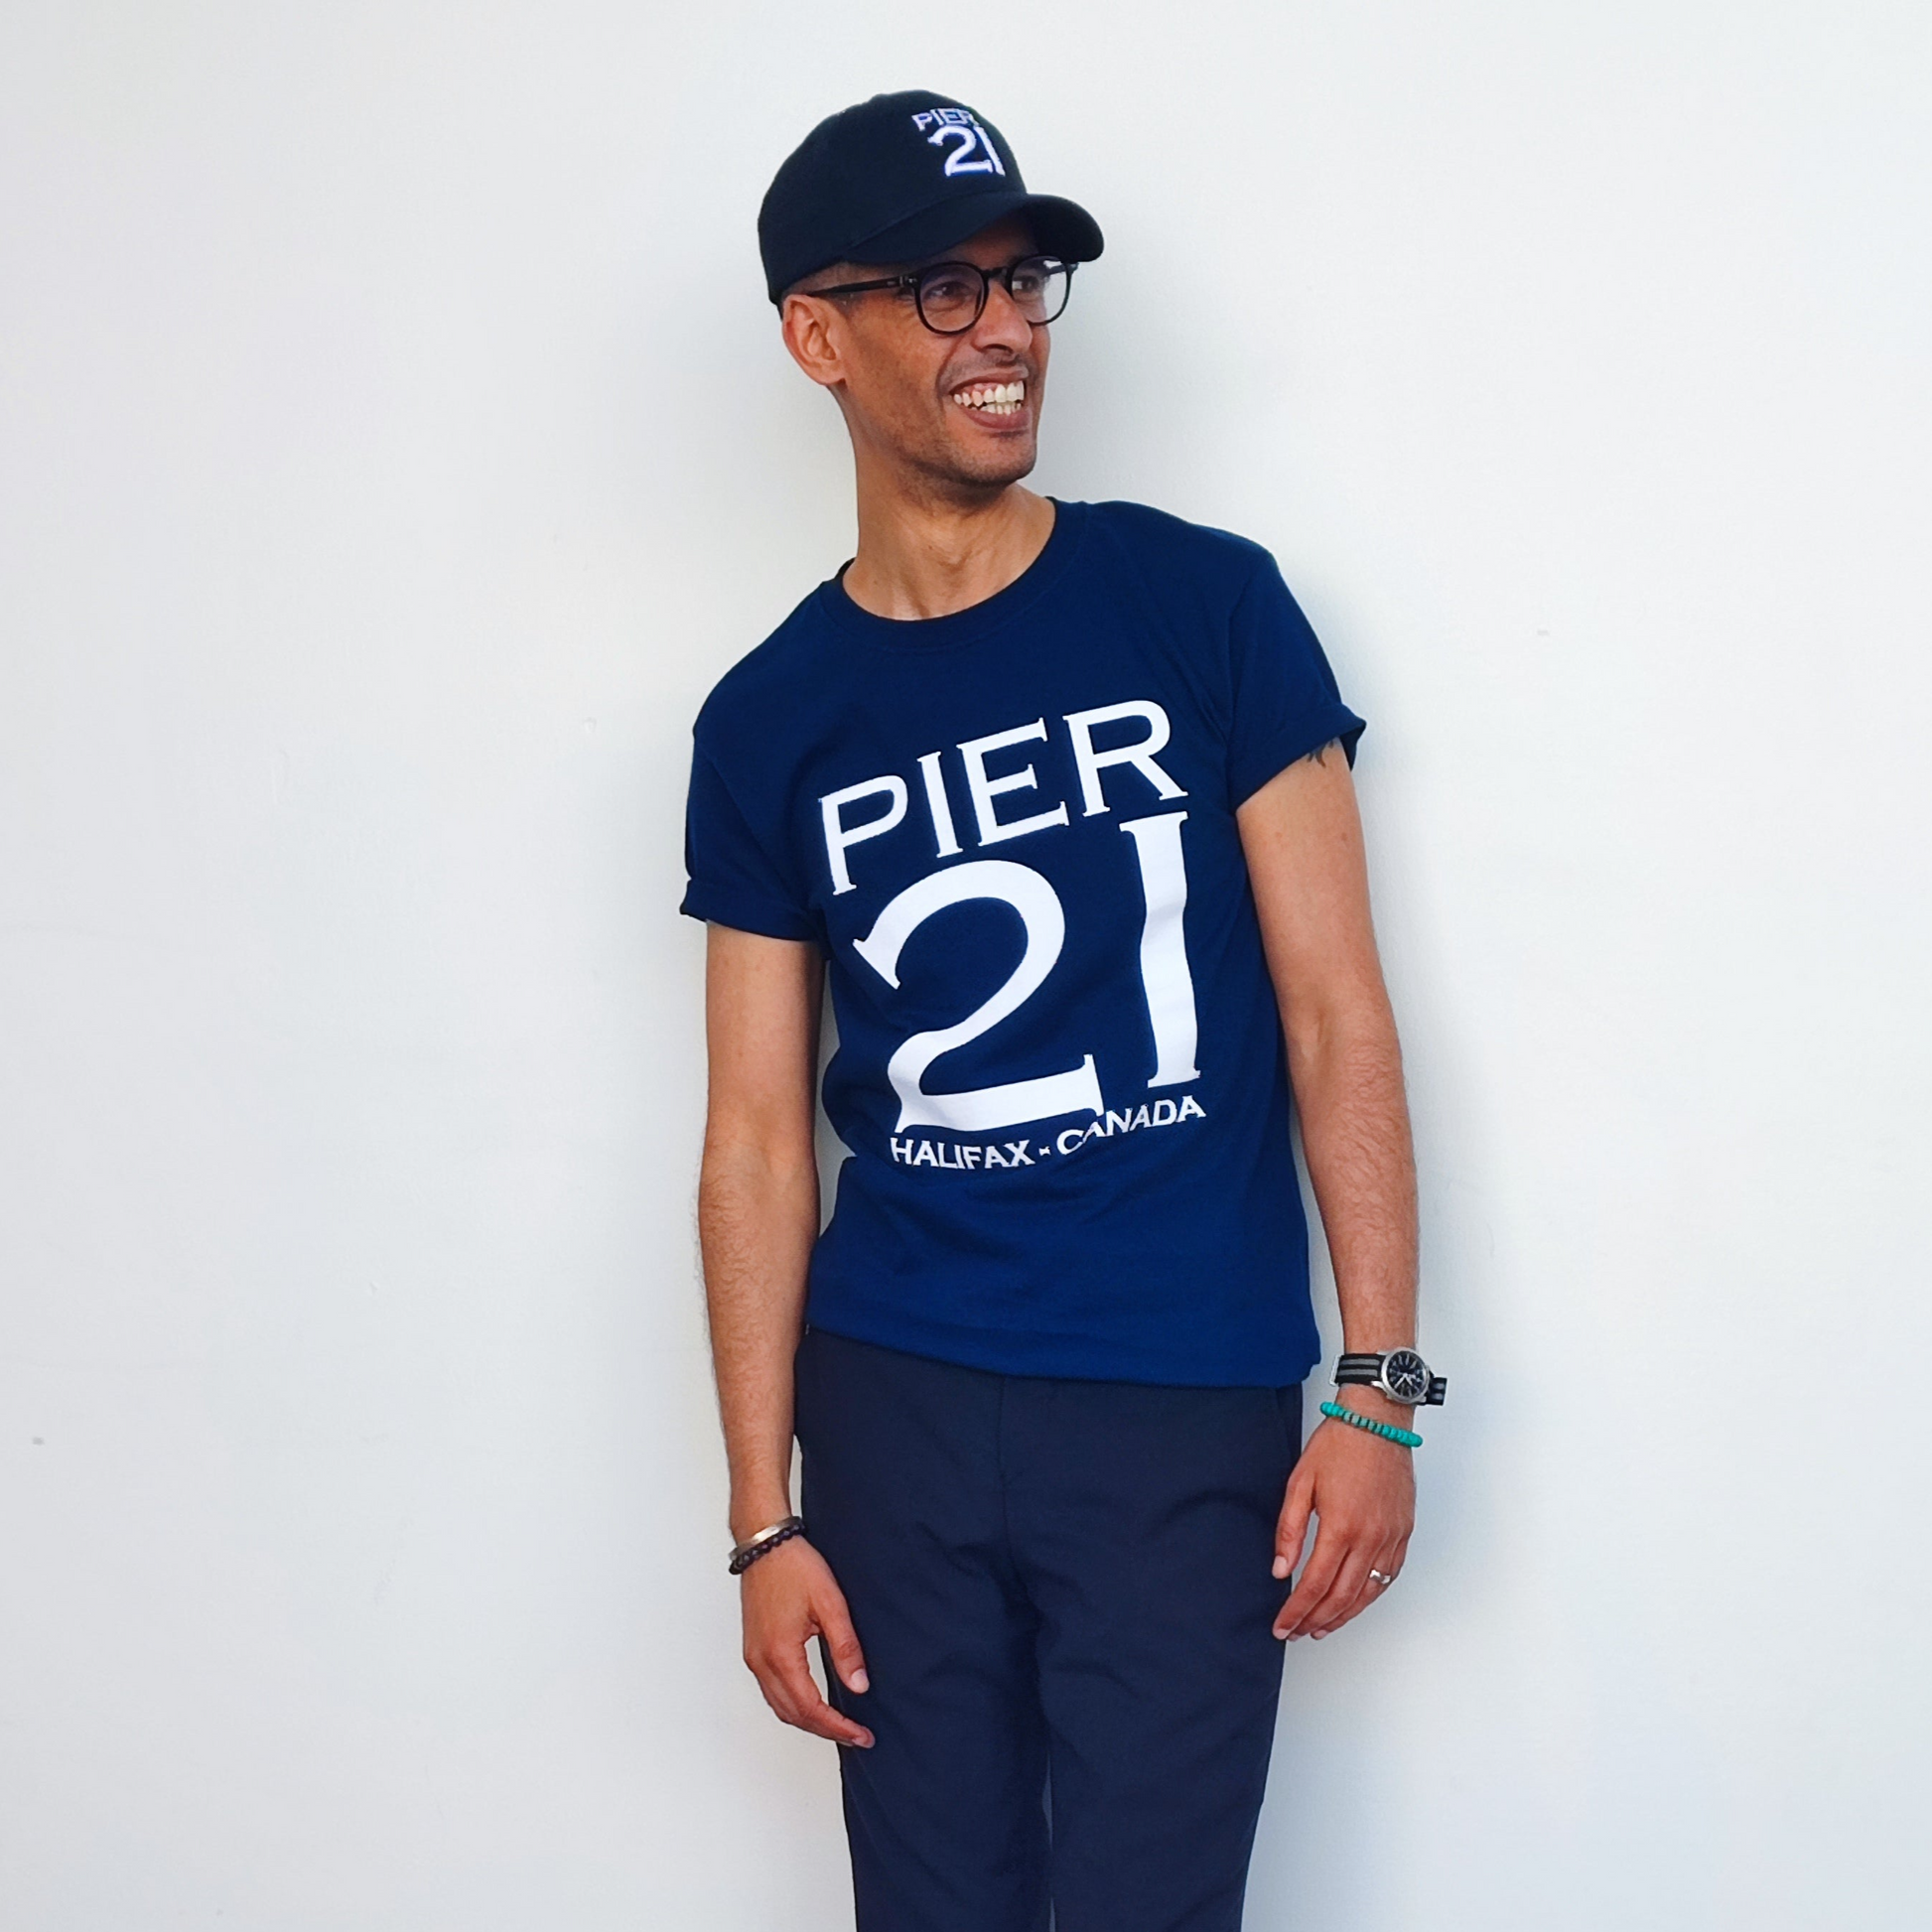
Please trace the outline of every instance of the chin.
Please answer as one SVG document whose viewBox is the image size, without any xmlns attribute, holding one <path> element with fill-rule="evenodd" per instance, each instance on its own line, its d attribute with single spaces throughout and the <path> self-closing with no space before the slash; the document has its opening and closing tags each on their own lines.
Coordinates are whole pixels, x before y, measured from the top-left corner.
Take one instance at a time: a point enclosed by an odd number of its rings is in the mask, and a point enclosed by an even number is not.
<svg viewBox="0 0 1932 1932">
<path fill-rule="evenodd" d="M 943 453 L 940 466 L 949 481 L 957 485 L 982 489 L 1001 488 L 1023 481 L 1035 467 L 1037 456 L 1037 438 L 1029 436 L 1005 448 L 966 450 L 952 448 Z"/>
</svg>

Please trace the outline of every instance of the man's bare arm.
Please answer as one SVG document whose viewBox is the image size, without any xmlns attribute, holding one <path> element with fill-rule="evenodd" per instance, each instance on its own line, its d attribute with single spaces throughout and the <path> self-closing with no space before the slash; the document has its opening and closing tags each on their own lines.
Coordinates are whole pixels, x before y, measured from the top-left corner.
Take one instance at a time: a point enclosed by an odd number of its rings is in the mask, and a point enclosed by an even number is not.
<svg viewBox="0 0 1932 1932">
<path fill-rule="evenodd" d="M 712 1346 L 730 1471 L 732 1535 L 740 1540 L 788 1512 L 792 1429 L 791 1362 L 801 1329 L 807 1265 L 818 1226 L 818 1185 L 813 1144 L 812 1088 L 822 969 L 815 947 L 713 925 L 707 932 L 707 1027 L 709 1100 L 699 1197 L 699 1214 Z"/>
<path fill-rule="evenodd" d="M 1415 1342 L 1417 1221 L 1414 1162 L 1398 1039 L 1375 946 L 1360 825 L 1348 766 L 1337 746 L 1290 765 L 1240 806 L 1238 820 L 1283 1025 L 1308 1165 L 1334 1267 L 1346 1351 L 1380 1351 Z M 1301 1553 L 1311 1513 L 1319 1523 L 1314 1551 L 1276 1627 L 1283 1636 L 1326 1635 L 1374 1599 L 1370 1568 L 1392 1576 L 1400 1569 L 1415 1515 L 1410 1452 L 1365 1433 L 1326 1423 L 1314 1432 L 1288 1489 L 1278 1533 L 1277 1575 L 1288 1576 Z M 1379 1419 L 1405 1425 L 1414 1413 L 1375 1392 L 1351 1388 L 1349 1405 Z"/>
<path fill-rule="evenodd" d="M 790 1513 L 794 1352 L 800 1339 L 809 1256 L 818 1231 L 819 1196 L 814 1147 L 814 1078 L 823 967 L 816 947 L 713 925 L 707 931 L 707 1030 L 710 1093 L 699 1195 L 699 1216 L 712 1348 L 730 1474 L 730 1529 L 741 1541 Z M 819 1554 L 799 1537 L 757 1560 L 742 1577 L 746 1658 L 774 1712 L 789 1724 L 845 1743 L 870 1744 L 870 1733 L 826 1705 L 805 1663 L 805 1645 L 814 1634 L 825 1638 L 842 1681 L 857 1692 L 866 1688 L 863 1660 L 842 1593 Z"/>
</svg>

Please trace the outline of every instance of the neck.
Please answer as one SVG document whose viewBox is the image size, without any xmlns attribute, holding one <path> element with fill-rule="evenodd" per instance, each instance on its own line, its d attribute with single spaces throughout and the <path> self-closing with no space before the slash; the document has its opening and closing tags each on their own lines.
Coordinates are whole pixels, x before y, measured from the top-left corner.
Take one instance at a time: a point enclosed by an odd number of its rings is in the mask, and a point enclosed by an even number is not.
<svg viewBox="0 0 1932 1932">
<path fill-rule="evenodd" d="M 857 553 L 843 580 L 848 596 L 870 614 L 902 621 L 945 616 L 987 600 L 1016 580 L 1036 559 L 1051 532 L 1055 511 L 1051 501 L 1014 483 L 973 498 L 910 494 L 899 488 L 870 487 L 863 466 L 859 481 L 859 528 Z"/>
</svg>

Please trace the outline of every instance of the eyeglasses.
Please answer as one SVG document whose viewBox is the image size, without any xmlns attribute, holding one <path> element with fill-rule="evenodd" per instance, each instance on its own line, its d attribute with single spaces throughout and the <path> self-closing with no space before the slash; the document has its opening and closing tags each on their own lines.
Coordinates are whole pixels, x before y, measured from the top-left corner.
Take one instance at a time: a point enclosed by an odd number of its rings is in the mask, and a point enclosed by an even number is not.
<svg viewBox="0 0 1932 1932">
<path fill-rule="evenodd" d="M 1051 323 L 1065 310 L 1074 264 L 1049 256 L 1028 256 L 1003 268 L 985 269 L 966 261 L 947 261 L 901 275 L 808 291 L 820 295 L 846 295 L 885 289 L 911 290 L 921 322 L 931 332 L 954 336 L 972 328 L 983 312 L 991 282 L 1002 282 L 1022 318 L 1034 327 Z"/>
</svg>

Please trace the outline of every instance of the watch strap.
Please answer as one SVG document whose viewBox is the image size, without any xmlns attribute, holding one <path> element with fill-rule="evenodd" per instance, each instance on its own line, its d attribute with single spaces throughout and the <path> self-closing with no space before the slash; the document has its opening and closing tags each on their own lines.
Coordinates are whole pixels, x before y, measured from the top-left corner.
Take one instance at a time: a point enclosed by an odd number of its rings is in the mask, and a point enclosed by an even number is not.
<svg viewBox="0 0 1932 1932">
<path fill-rule="evenodd" d="M 1333 1380 L 1337 1386 L 1354 1385 L 1375 1386 L 1380 1384 L 1385 1356 L 1382 1352 L 1342 1353 L 1338 1358 Z M 1425 1405 L 1442 1406 L 1446 1400 L 1448 1377 L 1432 1374 L 1428 1389 L 1422 1401 Z"/>
</svg>

